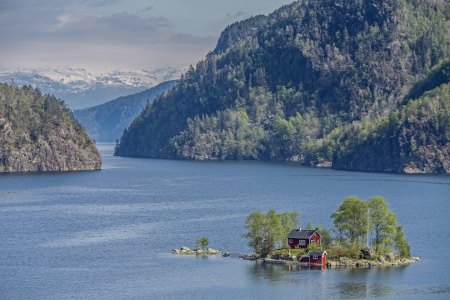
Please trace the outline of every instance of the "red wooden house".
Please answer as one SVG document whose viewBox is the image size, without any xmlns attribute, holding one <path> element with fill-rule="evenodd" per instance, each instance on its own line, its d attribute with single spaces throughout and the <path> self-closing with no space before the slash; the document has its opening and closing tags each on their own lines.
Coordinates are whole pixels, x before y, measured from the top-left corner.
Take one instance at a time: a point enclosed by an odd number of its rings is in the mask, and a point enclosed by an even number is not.
<svg viewBox="0 0 450 300">
<path fill-rule="evenodd" d="M 327 253 L 324 251 L 308 251 L 310 252 L 306 255 L 304 255 L 300 258 L 299 262 L 301 263 L 318 264 L 324 264 L 326 263 L 326 259 Z"/>
<path fill-rule="evenodd" d="M 306 248 L 311 244 L 321 244 L 321 235 L 316 231 L 318 230 L 301 230 L 301 226 L 297 229 L 293 229 L 287 237 L 289 246 L 292 248 Z"/>
</svg>

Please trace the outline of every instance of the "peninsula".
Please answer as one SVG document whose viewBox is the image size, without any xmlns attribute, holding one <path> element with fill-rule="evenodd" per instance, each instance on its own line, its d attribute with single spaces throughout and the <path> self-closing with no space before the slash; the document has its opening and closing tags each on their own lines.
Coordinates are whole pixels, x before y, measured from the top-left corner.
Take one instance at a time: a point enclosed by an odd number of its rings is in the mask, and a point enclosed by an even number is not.
<svg viewBox="0 0 450 300">
<path fill-rule="evenodd" d="M 63 101 L 49 95 L 42 95 L 39 89 L 31 86 L 16 87 L 5 83 L 0 83 L 0 172 L 30 172 L 61 171 L 100 170 L 102 162 L 101 156 L 95 145 L 95 141 L 89 138 L 81 124 L 75 119 L 72 112 Z"/>
</svg>

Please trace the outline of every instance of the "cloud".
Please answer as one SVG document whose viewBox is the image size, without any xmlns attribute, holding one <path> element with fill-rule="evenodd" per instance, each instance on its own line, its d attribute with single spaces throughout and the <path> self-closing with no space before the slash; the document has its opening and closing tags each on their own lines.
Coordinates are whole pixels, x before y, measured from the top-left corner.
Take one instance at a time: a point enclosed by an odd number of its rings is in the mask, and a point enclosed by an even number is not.
<svg viewBox="0 0 450 300">
<path fill-rule="evenodd" d="M 147 12 L 153 10 L 153 6 L 147 6 L 146 8 L 140 11 L 141 12 Z"/>
<path fill-rule="evenodd" d="M 230 12 L 226 14 L 226 17 L 234 19 L 235 18 L 236 18 L 246 15 L 246 13 L 244 11 L 240 10 L 238 10 L 240 11 L 236 13 L 232 13 Z"/>
<path fill-rule="evenodd" d="M 102 7 L 116 4 L 120 2 L 122 2 L 118 0 L 80 0 L 80 4 L 82 5 L 94 7 Z"/>
<path fill-rule="evenodd" d="M 69 6 L 73 4 L 75 0 L 67 0 L 63 1 L 59 0 L 38 0 L 40 1 L 32 0 L 0 0 L 0 12 L 14 10 L 30 9 L 43 8 L 50 8 L 57 9 Z"/>
<path fill-rule="evenodd" d="M 208 50 L 214 48 L 217 37 L 197 37 L 190 34 L 181 34 L 172 31 L 173 25 L 166 17 L 153 17 L 143 18 L 135 14 L 124 12 L 107 15 L 87 13 L 71 13 L 61 7 L 45 8 L 40 8 L 26 8 L 19 10 L 13 10 L 5 14 L 0 13 L 0 35 L 2 39 L 0 46 L 0 59 L 3 67 L 11 68 L 22 67 L 38 67 L 60 65 L 64 65 L 124 68 L 162 67 L 194 64 L 205 56 Z"/>
</svg>

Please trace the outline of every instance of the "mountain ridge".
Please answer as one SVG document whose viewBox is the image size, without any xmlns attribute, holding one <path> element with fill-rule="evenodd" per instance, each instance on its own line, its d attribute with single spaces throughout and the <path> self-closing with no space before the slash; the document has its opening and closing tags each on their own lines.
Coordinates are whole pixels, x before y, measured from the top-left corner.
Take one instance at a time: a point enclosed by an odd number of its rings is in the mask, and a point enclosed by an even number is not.
<svg viewBox="0 0 450 300">
<path fill-rule="evenodd" d="M 115 155 L 166 158 L 193 159 L 232 159 L 297 160 L 307 165 L 330 164 L 341 145 L 334 138 L 352 124 L 376 121 L 388 117 L 391 111 L 397 109 L 415 83 L 424 78 L 429 70 L 450 55 L 450 24 L 449 3 L 431 3 L 408 0 L 394 1 L 389 0 L 343 1 L 339 3 L 327 0 L 313 2 L 297 1 L 273 13 L 267 25 L 253 36 L 246 37 L 245 41 L 230 47 L 225 53 L 211 55 L 189 70 L 179 84 L 147 106 L 124 133 L 115 151 Z"/>
</svg>

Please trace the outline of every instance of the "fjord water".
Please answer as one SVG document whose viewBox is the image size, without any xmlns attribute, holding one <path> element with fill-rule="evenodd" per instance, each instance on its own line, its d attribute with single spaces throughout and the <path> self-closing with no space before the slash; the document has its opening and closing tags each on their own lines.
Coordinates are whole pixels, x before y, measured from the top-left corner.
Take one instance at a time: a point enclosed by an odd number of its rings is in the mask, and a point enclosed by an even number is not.
<svg viewBox="0 0 450 300">
<path fill-rule="evenodd" d="M 295 163 L 243 161 L 210 162 L 179 161 L 112 157 L 112 144 L 99 144 L 103 159 L 102 171 L 60 173 L 0 174 L 0 299 L 173 299 L 177 298 L 214 299 L 360 299 L 368 298 L 391 299 L 450 299 L 449 248 L 450 176 L 415 175 L 351 172 L 302 167 Z M 302 226 L 308 221 L 328 227 L 332 225 L 330 217 L 344 198 L 353 195 L 365 199 L 377 195 L 385 197 L 404 228 L 413 256 L 419 256 L 422 248 L 422 262 L 410 266 L 366 269 L 300 269 L 293 267 L 266 265 L 231 257 L 209 256 L 180 256 L 168 254 L 172 249 L 187 246 L 193 248 L 196 237 L 209 237 L 211 248 L 241 253 L 251 252 L 243 239 L 245 216 L 256 210 L 299 211 Z"/>
</svg>

